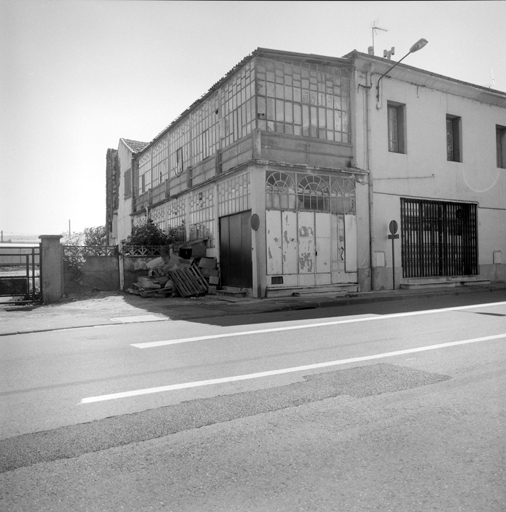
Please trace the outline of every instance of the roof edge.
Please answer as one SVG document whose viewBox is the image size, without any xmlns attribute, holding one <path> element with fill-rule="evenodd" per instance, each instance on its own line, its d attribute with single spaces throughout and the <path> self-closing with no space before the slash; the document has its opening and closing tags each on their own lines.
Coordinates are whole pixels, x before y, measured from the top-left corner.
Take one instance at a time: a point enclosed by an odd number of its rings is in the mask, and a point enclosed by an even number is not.
<svg viewBox="0 0 506 512">
<path fill-rule="evenodd" d="M 398 68 L 404 68 L 411 71 L 422 73 L 435 78 L 456 83 L 462 85 L 478 89 L 491 94 L 506 97 L 506 92 L 490 88 L 450 77 L 402 63 L 398 64 Z M 393 65 L 396 62 L 387 59 L 354 50 L 343 56 L 351 61 L 357 58 L 361 58 L 378 62 L 385 64 L 389 63 Z"/>
<path fill-rule="evenodd" d="M 219 80 L 208 89 L 208 91 L 201 96 L 194 102 L 173 121 L 155 136 L 142 150 L 138 151 L 139 154 L 154 144 L 173 127 L 182 120 L 184 116 L 193 110 L 214 93 L 239 69 L 255 57 L 260 56 L 282 56 L 296 58 L 303 60 L 310 61 L 311 59 L 332 62 L 342 64 L 351 64 L 349 60 L 338 57 L 323 56 L 315 54 L 310 54 L 271 49 L 258 47 L 245 57 L 232 68 Z"/>
</svg>

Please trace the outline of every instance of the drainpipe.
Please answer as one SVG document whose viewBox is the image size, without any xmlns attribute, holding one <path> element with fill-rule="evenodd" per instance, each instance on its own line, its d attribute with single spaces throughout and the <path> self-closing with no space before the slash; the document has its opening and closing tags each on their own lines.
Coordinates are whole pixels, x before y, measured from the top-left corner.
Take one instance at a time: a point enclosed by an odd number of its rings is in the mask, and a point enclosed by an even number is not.
<svg viewBox="0 0 506 512">
<path fill-rule="evenodd" d="M 374 258 L 374 241 L 373 218 L 374 205 L 373 184 L 373 178 L 371 166 L 371 133 L 370 104 L 369 97 L 372 87 L 372 80 L 371 76 L 374 69 L 374 64 L 370 62 L 366 74 L 366 87 L 365 100 L 366 122 L 366 168 L 369 172 L 368 178 L 369 182 L 369 246 L 370 252 L 370 281 L 371 291 L 374 291 L 375 287 Z"/>
</svg>

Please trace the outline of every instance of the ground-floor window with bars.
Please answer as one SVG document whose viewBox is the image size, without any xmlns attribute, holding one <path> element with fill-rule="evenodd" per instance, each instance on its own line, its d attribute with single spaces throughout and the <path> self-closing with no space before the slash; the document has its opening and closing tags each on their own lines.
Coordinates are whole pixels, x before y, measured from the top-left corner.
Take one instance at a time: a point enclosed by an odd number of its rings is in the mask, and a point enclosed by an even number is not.
<svg viewBox="0 0 506 512">
<path fill-rule="evenodd" d="M 478 275 L 477 204 L 460 203 L 401 198 L 401 234 L 403 278 L 472 275 Z"/>
</svg>

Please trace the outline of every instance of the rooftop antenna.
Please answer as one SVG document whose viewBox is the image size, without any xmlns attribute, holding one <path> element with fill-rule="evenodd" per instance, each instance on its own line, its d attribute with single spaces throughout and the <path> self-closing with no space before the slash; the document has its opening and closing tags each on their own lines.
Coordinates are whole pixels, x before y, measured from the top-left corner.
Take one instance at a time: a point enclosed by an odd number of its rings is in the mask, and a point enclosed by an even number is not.
<svg viewBox="0 0 506 512">
<path fill-rule="evenodd" d="M 490 84 L 486 85 L 486 87 L 490 88 L 494 88 L 494 90 L 496 86 L 495 81 L 493 70 L 491 67 L 491 74 L 492 80 Z"/>
<path fill-rule="evenodd" d="M 376 26 L 376 19 L 373 23 L 372 30 L 372 47 L 370 47 L 370 49 L 369 53 L 373 55 L 375 55 L 374 54 L 375 42 L 374 44 L 375 31 L 377 31 L 378 30 L 387 32 L 388 30 Z"/>
</svg>

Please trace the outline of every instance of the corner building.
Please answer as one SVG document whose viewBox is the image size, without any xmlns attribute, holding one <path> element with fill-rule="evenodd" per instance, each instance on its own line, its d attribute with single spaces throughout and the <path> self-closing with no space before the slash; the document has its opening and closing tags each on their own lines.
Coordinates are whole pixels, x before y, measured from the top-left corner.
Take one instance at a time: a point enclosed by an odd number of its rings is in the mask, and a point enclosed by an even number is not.
<svg viewBox="0 0 506 512">
<path fill-rule="evenodd" d="M 188 240 L 206 240 L 207 254 L 219 260 L 222 287 L 244 290 L 253 297 L 285 295 L 310 289 L 337 292 L 392 288 L 392 276 L 397 276 L 397 286 L 409 284 L 411 277 L 434 278 L 406 273 L 405 268 L 425 268 L 440 256 L 443 239 L 439 209 L 423 202 L 486 204 L 486 220 L 501 224 L 502 236 L 506 225 L 505 171 L 496 180 L 497 191 L 466 194 L 464 177 L 456 187 L 454 174 L 433 182 L 431 188 L 414 180 L 419 176 L 436 174 L 436 146 L 446 159 L 446 123 L 441 130 L 442 142 L 435 137 L 434 115 L 449 104 L 455 82 L 446 78 L 448 90 L 439 92 L 429 119 L 424 114 L 424 97 L 433 97 L 434 75 L 400 65 L 382 82 L 383 108 L 376 108 L 376 81 L 394 62 L 355 52 L 340 58 L 258 49 L 241 62 L 148 144 L 129 141 L 132 161 L 118 163 L 122 180 L 131 182 L 115 189 L 129 191 L 130 220 L 115 228 L 116 242 L 128 236 L 132 227 L 150 218 L 164 230 L 184 225 Z M 490 229 L 479 226 L 479 207 L 443 207 L 450 222 L 445 236 L 453 236 L 452 250 L 458 241 L 476 239 L 474 267 L 460 263 L 437 269 L 437 278 L 480 276 L 479 245 L 485 246 L 496 262 L 506 253 L 505 239 L 496 243 Z M 496 92 L 489 112 L 487 118 L 493 126 L 506 126 L 506 94 Z M 396 241 L 395 268 L 392 263 L 387 223 L 397 218 L 403 240 Z M 414 111 L 401 109 L 407 96 L 417 95 L 417 122 L 410 121 Z M 504 275 L 505 265 L 490 262 L 486 269 L 486 277 Z M 471 232 L 455 219 L 477 219 Z M 426 79 L 422 84 L 413 84 L 411 73 Z M 450 109 L 449 115 L 462 116 L 462 110 Z M 390 161 L 398 155 L 408 155 L 405 161 Z M 488 141 L 479 151 L 495 149 Z M 474 86 L 463 84 L 457 95 Z M 467 109 L 467 99 L 456 103 Z M 493 170 L 486 170 L 486 177 L 492 179 Z M 418 217 L 422 210 L 433 217 Z M 474 115 L 481 115 L 480 106 Z"/>
</svg>

